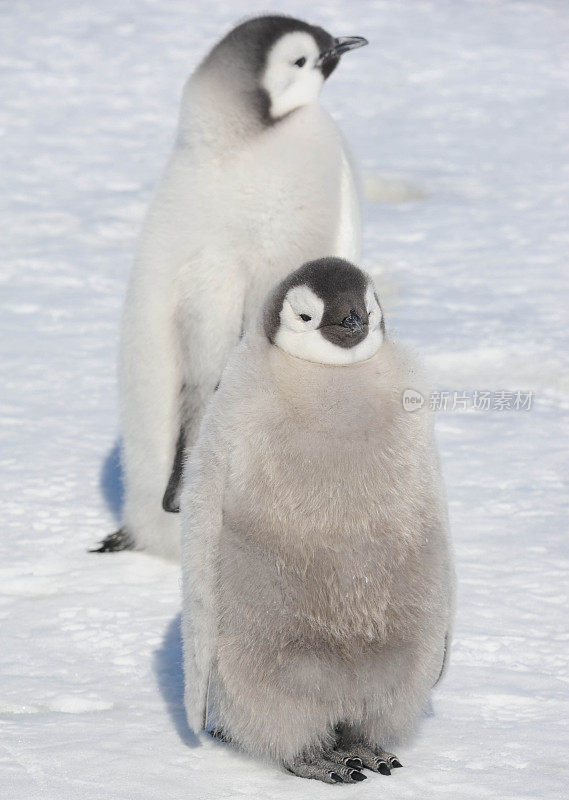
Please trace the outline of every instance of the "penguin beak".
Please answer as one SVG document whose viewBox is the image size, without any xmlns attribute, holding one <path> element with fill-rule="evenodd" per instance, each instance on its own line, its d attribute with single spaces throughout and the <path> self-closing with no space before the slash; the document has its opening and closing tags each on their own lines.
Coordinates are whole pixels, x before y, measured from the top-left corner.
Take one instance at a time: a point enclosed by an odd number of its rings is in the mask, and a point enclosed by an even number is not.
<svg viewBox="0 0 569 800">
<path fill-rule="evenodd" d="M 338 58 L 345 53 L 351 50 L 357 49 L 368 44 L 368 40 L 363 37 L 355 36 L 349 37 L 339 37 L 334 40 L 334 46 L 320 54 L 320 55 L 316 63 L 317 68 L 327 61 L 333 58 Z"/>
<path fill-rule="evenodd" d="M 364 328 L 364 324 L 362 319 L 356 311 L 352 310 L 348 316 L 344 318 L 341 324 L 343 328 L 344 327 L 348 329 L 351 334 L 358 334 L 363 332 Z"/>
</svg>

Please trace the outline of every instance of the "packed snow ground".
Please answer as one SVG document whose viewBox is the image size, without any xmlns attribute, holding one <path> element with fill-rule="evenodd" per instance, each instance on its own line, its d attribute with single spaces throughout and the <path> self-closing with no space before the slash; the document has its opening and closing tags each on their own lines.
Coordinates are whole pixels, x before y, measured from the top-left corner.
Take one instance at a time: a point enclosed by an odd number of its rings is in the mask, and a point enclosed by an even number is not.
<svg viewBox="0 0 569 800">
<path fill-rule="evenodd" d="M 172 141 L 182 81 L 204 53 L 244 13 L 266 10 L 266 1 L 243 4 L 197 0 L 100 0 L 96 3 L 24 1 L 0 5 L 2 225 L 2 531 L 0 562 L 0 792 L 13 800 L 101 800 L 354 797 L 365 798 L 566 798 L 569 781 L 567 762 L 569 699 L 567 606 L 569 555 L 567 539 L 568 293 L 569 9 L 565 1 L 380 0 L 305 4 L 291 0 L 273 8 L 308 18 L 335 33 L 366 35 L 371 46 L 348 56 L 324 90 L 324 101 L 344 130 L 361 167 L 368 197 L 365 209 L 365 265 L 379 277 L 391 331 L 423 351 L 440 389 L 534 391 L 530 411 L 440 411 L 438 427 L 457 555 L 459 602 L 451 668 L 415 741 L 397 751 L 406 769 L 353 786 L 332 787 L 297 779 L 209 740 L 191 737 L 183 718 L 179 628 L 179 568 L 143 554 L 91 555 L 86 550 L 116 526 L 120 499 L 115 443 L 118 434 L 115 365 L 119 316 L 131 255 L 146 205 Z"/>
</svg>

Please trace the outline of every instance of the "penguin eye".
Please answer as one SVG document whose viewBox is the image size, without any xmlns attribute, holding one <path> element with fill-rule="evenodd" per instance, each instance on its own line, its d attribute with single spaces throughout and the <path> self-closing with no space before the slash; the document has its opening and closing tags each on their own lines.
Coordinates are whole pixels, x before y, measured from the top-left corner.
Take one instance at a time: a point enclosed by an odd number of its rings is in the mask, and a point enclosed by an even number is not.
<svg viewBox="0 0 569 800">
<path fill-rule="evenodd" d="M 311 321 L 312 318 L 308 315 L 303 313 L 299 315 L 301 319 L 305 322 Z"/>
<path fill-rule="evenodd" d="M 303 57 L 301 57 L 294 62 L 294 65 L 299 66 L 297 67 L 301 68 L 305 65 L 306 61 L 306 59 L 303 55 Z"/>
</svg>

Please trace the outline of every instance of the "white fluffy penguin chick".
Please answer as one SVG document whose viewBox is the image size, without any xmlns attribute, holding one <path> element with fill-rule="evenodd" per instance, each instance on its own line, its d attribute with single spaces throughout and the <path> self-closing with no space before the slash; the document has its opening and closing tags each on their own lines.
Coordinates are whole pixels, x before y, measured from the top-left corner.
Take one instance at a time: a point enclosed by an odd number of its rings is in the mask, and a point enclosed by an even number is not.
<svg viewBox="0 0 569 800">
<path fill-rule="evenodd" d="M 207 400 L 214 392 L 227 356 L 272 284 L 303 262 L 328 254 L 359 260 L 360 248 L 359 199 L 349 154 L 338 127 L 318 102 L 320 89 L 345 52 L 367 43 L 361 36 L 336 39 L 321 28 L 285 16 L 262 16 L 239 25 L 217 44 L 188 80 L 183 94 L 177 142 L 145 221 L 125 302 L 120 349 L 120 385 L 126 503 L 122 527 L 103 541 L 99 551 L 137 547 L 169 557 L 179 558 L 179 519 L 166 512 L 177 511 L 183 449 L 192 444 Z"/>
<path fill-rule="evenodd" d="M 361 767 L 386 774 L 401 763 L 385 750 L 411 734 L 446 663 L 453 616 L 454 576 L 445 502 L 430 413 L 426 406 L 412 413 L 402 408 L 404 390 L 427 391 L 409 353 L 386 336 L 380 304 L 369 276 L 342 259 L 326 258 L 302 266 L 269 293 L 258 325 L 231 354 L 184 472 L 182 500 L 183 637 L 187 719 L 194 732 L 209 726 L 251 754 L 274 759 L 295 775 L 331 782 L 364 780 Z"/>
</svg>

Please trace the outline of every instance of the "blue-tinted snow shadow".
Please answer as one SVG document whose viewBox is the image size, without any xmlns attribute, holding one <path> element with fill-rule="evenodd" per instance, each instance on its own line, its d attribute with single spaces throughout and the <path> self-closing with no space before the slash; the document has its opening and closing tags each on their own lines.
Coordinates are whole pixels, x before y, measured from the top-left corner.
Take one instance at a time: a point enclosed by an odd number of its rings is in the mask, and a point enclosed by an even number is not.
<svg viewBox="0 0 569 800">
<path fill-rule="evenodd" d="M 181 740 L 190 747 L 196 747 L 200 745 L 199 738 L 188 728 L 184 707 L 184 685 L 183 662 L 181 628 L 181 614 L 178 614 L 169 624 L 160 647 L 154 652 L 153 667 L 157 680 L 158 686 L 169 714 Z"/>
<path fill-rule="evenodd" d="M 121 520 L 124 498 L 123 474 L 120 457 L 121 442 L 118 438 L 112 448 L 104 459 L 101 469 L 99 482 L 101 491 L 109 509 L 119 524 Z"/>
</svg>

